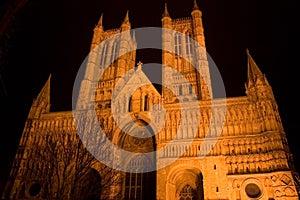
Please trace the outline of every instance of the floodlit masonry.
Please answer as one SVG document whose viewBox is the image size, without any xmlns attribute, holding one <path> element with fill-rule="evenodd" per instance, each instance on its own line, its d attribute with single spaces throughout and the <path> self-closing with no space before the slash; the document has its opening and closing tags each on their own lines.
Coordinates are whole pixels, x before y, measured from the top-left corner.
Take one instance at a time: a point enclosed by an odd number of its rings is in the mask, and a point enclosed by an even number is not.
<svg viewBox="0 0 300 200">
<path fill-rule="evenodd" d="M 2 199 L 138 199 L 177 200 L 192 199 L 200 200 L 209 199 L 223 199 L 298 200 L 298 174 L 294 168 L 293 161 L 274 95 L 266 77 L 261 71 L 247 50 L 248 79 L 245 85 L 245 96 L 217 98 L 213 98 L 210 67 L 206 51 L 202 14 L 195 0 L 190 18 L 172 19 L 166 5 L 162 18 L 162 77 L 161 88 L 155 86 L 143 71 L 143 64 L 136 61 L 136 55 L 137 41 L 131 31 L 131 25 L 128 11 L 120 28 L 105 30 L 102 21 L 102 15 L 95 29 L 83 79 L 80 83 L 78 98 L 73 111 L 57 112 L 50 111 L 50 77 L 33 103 L 30 110 Z M 130 153 L 124 154 L 110 146 L 112 144 Z M 99 77 L 95 77 L 99 66 L 103 67 Z M 128 92 L 131 88 L 135 88 L 132 92 Z"/>
</svg>

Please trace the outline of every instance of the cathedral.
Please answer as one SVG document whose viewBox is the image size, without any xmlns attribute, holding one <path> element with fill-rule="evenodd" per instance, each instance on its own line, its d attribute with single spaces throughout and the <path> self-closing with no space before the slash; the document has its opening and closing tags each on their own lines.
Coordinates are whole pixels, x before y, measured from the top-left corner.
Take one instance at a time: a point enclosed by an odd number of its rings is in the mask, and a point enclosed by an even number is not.
<svg viewBox="0 0 300 200">
<path fill-rule="evenodd" d="M 175 19 L 171 18 L 166 4 L 161 20 L 163 27 L 132 30 L 128 11 L 119 28 L 106 30 L 103 25 L 102 15 L 94 30 L 90 52 L 79 71 L 74 86 L 72 110 L 55 112 L 50 111 L 50 76 L 31 106 L 3 194 L 1 199 L 78 199 L 93 200 L 97 199 L 114 200 L 226 200 L 295 200 L 299 199 L 299 178 L 294 166 L 292 157 L 271 85 L 250 54 L 249 49 L 245 52 L 247 59 L 247 80 L 245 84 L 245 95 L 228 98 L 220 85 L 219 92 L 225 96 L 214 98 L 212 83 L 218 76 L 206 51 L 202 14 L 195 0 L 189 17 Z M 136 35 L 150 32 L 154 35 L 160 32 L 160 36 L 161 64 L 161 78 L 155 81 L 144 72 L 144 67 L 153 65 L 136 60 L 136 51 L 140 45 Z M 157 48 L 152 41 L 143 48 Z"/>
</svg>

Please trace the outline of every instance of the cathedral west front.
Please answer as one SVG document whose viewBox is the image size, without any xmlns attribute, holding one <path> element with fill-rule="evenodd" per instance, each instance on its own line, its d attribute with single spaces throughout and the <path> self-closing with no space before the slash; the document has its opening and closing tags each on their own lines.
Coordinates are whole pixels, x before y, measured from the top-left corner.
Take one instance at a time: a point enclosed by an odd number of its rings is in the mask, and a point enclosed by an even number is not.
<svg viewBox="0 0 300 200">
<path fill-rule="evenodd" d="M 254 60 L 249 50 L 244 51 L 247 57 L 247 80 L 245 84 L 245 96 L 231 97 L 214 98 L 212 88 L 212 68 L 206 49 L 202 12 L 195 1 L 191 8 L 190 17 L 173 19 L 170 14 L 166 4 L 161 19 L 161 79 L 154 84 L 152 79 L 145 74 L 142 68 L 148 64 L 135 59 L 138 46 L 136 35 L 139 31 L 132 31 L 129 12 L 127 12 L 119 28 L 105 30 L 102 15 L 94 29 L 90 52 L 83 66 L 82 76 L 78 78 L 73 97 L 73 110 L 56 112 L 50 111 L 50 76 L 34 101 L 29 112 L 2 199 L 72 199 L 151 200 L 215 200 L 220 199 L 237 200 L 241 199 L 270 200 L 299 200 L 298 174 L 295 170 L 293 160 L 272 89 L 265 75 Z M 159 29 L 145 29 L 152 32 Z"/>
</svg>

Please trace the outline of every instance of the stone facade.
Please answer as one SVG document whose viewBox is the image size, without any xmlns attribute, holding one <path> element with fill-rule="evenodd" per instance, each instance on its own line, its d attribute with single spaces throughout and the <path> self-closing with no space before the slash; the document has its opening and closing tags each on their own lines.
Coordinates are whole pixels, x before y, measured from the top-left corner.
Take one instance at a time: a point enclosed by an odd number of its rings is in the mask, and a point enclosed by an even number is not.
<svg viewBox="0 0 300 200">
<path fill-rule="evenodd" d="M 81 82 L 77 101 L 73 111 L 57 112 L 50 112 L 50 77 L 33 103 L 28 116 L 20 143 L 2 199 L 87 199 L 153 199 L 162 200 L 169 199 L 228 199 L 232 200 L 245 199 L 277 200 L 298 199 L 298 175 L 293 166 L 293 161 L 272 89 L 266 77 L 261 71 L 247 49 L 248 65 L 248 79 L 245 85 L 246 96 L 223 98 L 213 98 L 209 66 L 205 45 L 204 29 L 202 22 L 202 13 L 195 2 L 190 18 L 171 19 L 166 6 L 162 19 L 163 37 L 162 65 L 170 67 L 162 69 L 162 89 L 153 86 L 143 71 L 141 62 L 136 67 L 136 51 L 131 50 L 137 48 L 135 36 L 130 33 L 131 27 L 128 12 L 120 28 L 109 30 L 104 30 L 101 16 L 98 24 L 95 28 L 85 72 Z M 105 139 L 131 153 L 125 156 L 119 152 L 106 146 Z M 89 146 L 90 153 L 83 148 L 80 141 Z M 100 134 L 95 124 L 99 124 L 104 134 Z M 197 42 L 198 46 L 191 45 L 190 37 Z M 112 161 L 107 166 L 98 160 Z M 94 114 L 96 120 L 85 116 Z M 138 169 L 147 170 L 142 173 Z M 127 170 L 134 167 L 135 171 Z M 100 78 L 94 76 L 101 74 Z"/>
</svg>

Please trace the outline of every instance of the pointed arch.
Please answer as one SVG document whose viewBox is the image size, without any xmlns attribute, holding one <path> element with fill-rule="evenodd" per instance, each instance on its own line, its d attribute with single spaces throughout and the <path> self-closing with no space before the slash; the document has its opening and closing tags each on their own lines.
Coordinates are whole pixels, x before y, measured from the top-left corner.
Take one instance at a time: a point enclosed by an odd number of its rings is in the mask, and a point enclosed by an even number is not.
<svg viewBox="0 0 300 200">
<path fill-rule="evenodd" d="M 192 37 L 192 33 L 191 35 L 190 31 L 187 31 L 185 35 L 185 46 L 186 44 L 185 49 L 186 54 L 188 57 L 192 57 L 192 56 L 194 52 L 194 48 L 193 43 L 194 43 Z"/>
<path fill-rule="evenodd" d="M 155 152 L 156 148 L 156 145 L 154 133 L 151 127 L 145 121 L 137 118 L 134 122 L 130 120 L 123 126 L 123 130 L 115 133 L 114 140 L 119 147 L 129 152 L 133 152 L 132 154 L 130 153 L 126 158 L 122 158 L 121 164 L 127 169 L 123 176 L 123 189 L 122 193 L 123 199 L 127 200 L 134 199 L 155 199 L 156 193 L 156 173 L 155 169 L 156 165 L 156 158 L 155 154 L 143 154 L 150 152 Z"/>
<path fill-rule="evenodd" d="M 144 97 L 143 107 L 144 105 L 143 111 L 148 111 L 149 109 L 149 97 L 147 93 Z"/>
<path fill-rule="evenodd" d="M 100 62 L 100 66 L 105 66 L 107 58 L 107 55 L 108 51 L 107 53 L 108 49 L 108 43 L 105 43 L 101 53 Z"/>
<path fill-rule="evenodd" d="M 182 53 L 182 33 L 178 33 L 180 32 L 176 33 L 175 33 L 174 37 L 175 53 L 178 55 L 176 56 L 180 56 Z"/>
<path fill-rule="evenodd" d="M 203 180 L 203 176 L 200 169 L 195 167 L 196 166 L 184 165 L 178 165 L 172 169 L 169 173 L 167 177 L 167 181 L 168 183 L 166 187 L 167 192 L 166 192 L 168 196 L 165 198 L 170 199 L 180 199 L 183 190 L 188 189 L 185 187 L 189 187 L 189 189 L 194 198 L 192 199 L 197 200 L 204 200 Z"/>
<path fill-rule="evenodd" d="M 196 195 L 197 197 L 196 192 L 196 190 L 188 184 L 184 186 L 180 192 L 177 197 L 178 200 L 193 200 L 197 198 Z"/>
<path fill-rule="evenodd" d="M 77 189 L 73 190 L 76 192 L 73 194 L 72 195 L 77 198 L 75 199 L 82 200 L 96 200 L 100 199 L 101 191 L 102 186 L 101 185 L 102 178 L 97 170 L 93 168 L 90 168 L 87 172 L 78 182 L 75 187 Z"/>
<path fill-rule="evenodd" d="M 115 62 L 118 57 L 119 53 L 120 43 L 119 38 L 117 38 L 113 41 L 112 46 L 111 55 L 110 62 L 113 62 L 111 63 Z"/>
</svg>

